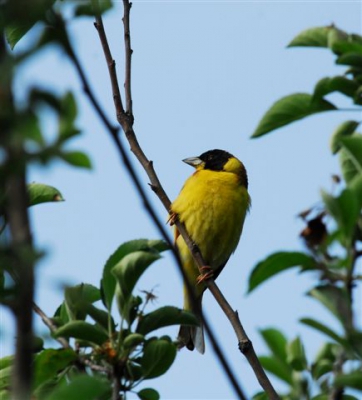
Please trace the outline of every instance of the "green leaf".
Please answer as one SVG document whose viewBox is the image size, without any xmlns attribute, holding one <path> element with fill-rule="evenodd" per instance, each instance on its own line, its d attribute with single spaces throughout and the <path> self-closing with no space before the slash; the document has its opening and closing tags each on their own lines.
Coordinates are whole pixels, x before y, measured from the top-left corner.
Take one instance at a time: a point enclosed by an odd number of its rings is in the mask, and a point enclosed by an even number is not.
<svg viewBox="0 0 362 400">
<path fill-rule="evenodd" d="M 359 215 L 360 209 L 358 205 L 358 200 L 354 192 L 351 189 L 347 188 L 337 197 L 333 197 L 322 190 L 322 197 L 325 204 L 327 210 L 330 214 L 335 220 L 338 226 L 338 229 L 343 233 L 346 243 L 349 243 L 355 230 L 357 219 Z"/>
<path fill-rule="evenodd" d="M 112 301 L 115 293 L 116 284 L 116 280 L 114 276 L 111 271 L 125 256 L 133 252 L 141 250 L 150 251 L 155 250 L 161 252 L 169 249 L 167 243 L 161 240 L 156 240 L 140 239 L 127 242 L 118 247 L 118 249 L 110 256 L 105 265 L 103 271 L 103 276 L 101 281 L 101 285 L 102 299 L 105 306 L 110 310 L 111 310 Z"/>
<path fill-rule="evenodd" d="M 59 157 L 69 164 L 73 166 L 87 169 L 91 169 L 92 165 L 88 155 L 80 151 L 69 151 L 67 152 L 63 152 L 59 153 Z"/>
<path fill-rule="evenodd" d="M 76 118 L 78 113 L 77 108 L 77 104 L 74 96 L 72 92 L 67 91 L 61 100 L 60 104 L 59 115 L 58 139 L 60 143 L 61 143 L 80 133 L 79 129 L 76 128 L 75 123 Z"/>
<path fill-rule="evenodd" d="M 249 278 L 249 282 L 248 293 L 249 293 L 262 283 L 277 274 L 284 271 L 294 267 L 299 266 L 304 270 L 309 269 L 315 269 L 315 262 L 313 258 L 303 253 L 299 252 L 279 252 L 273 254 L 269 256 L 265 259 L 257 264 L 253 269 L 251 273 Z"/>
<path fill-rule="evenodd" d="M 35 87 L 30 90 L 28 98 L 28 103 L 34 106 L 37 105 L 42 105 L 44 104 L 52 108 L 56 113 L 60 113 L 62 108 L 62 99 L 60 98 L 52 92 Z"/>
<path fill-rule="evenodd" d="M 70 319 L 85 319 L 87 311 L 86 310 L 87 304 L 91 304 L 101 299 L 101 297 L 99 289 L 92 285 L 83 283 L 72 287 L 67 287 L 65 290 L 65 303 L 67 310 Z"/>
<path fill-rule="evenodd" d="M 349 52 L 349 53 L 344 54 L 337 58 L 336 64 L 341 65 L 346 65 L 353 66 L 359 68 L 361 68 L 362 62 L 362 55 L 361 55 L 357 53 L 353 53 Z"/>
<path fill-rule="evenodd" d="M 5 28 L 5 33 L 8 44 L 9 43 L 11 50 L 13 50 L 15 46 L 20 40 L 35 24 L 35 22 L 31 22 L 29 23 L 28 23 L 9 25 Z"/>
<path fill-rule="evenodd" d="M 323 344 L 321 348 L 319 350 L 315 358 L 315 362 L 318 362 L 322 360 L 327 360 L 331 362 L 331 363 L 335 362 L 338 355 L 340 354 L 341 348 L 338 344 L 332 343 L 328 343 L 328 342 Z"/>
<path fill-rule="evenodd" d="M 0 388 L 0 399 L 3 400 L 11 400 L 12 396 L 11 398 L 11 393 L 9 389 L 1 390 Z"/>
<path fill-rule="evenodd" d="M 358 390 L 362 391 L 362 372 L 361 370 L 357 370 L 350 373 L 342 375 L 338 375 L 335 380 L 334 385 L 337 387 L 349 387 Z"/>
<path fill-rule="evenodd" d="M 157 329 L 168 326 L 173 325 L 182 325 L 199 326 L 199 322 L 193 313 L 171 306 L 166 306 L 159 308 L 152 312 L 145 315 L 141 318 L 139 323 L 137 327 L 137 332 L 141 333 L 144 335 Z"/>
<path fill-rule="evenodd" d="M 16 125 L 15 129 L 22 133 L 25 138 L 31 140 L 39 146 L 44 146 L 45 142 L 41 130 L 38 116 L 31 110 L 26 110 L 19 114 L 16 120 Z"/>
<path fill-rule="evenodd" d="M 302 371 L 306 369 L 307 369 L 307 361 L 305 353 L 303 344 L 300 338 L 296 337 L 295 339 L 288 343 L 287 348 L 287 361 L 290 366 L 296 371 Z"/>
<path fill-rule="evenodd" d="M 140 362 L 142 367 L 143 375 L 145 379 L 152 379 L 164 374 L 168 370 L 172 364 L 176 356 L 176 346 L 171 340 L 164 338 L 158 339 L 152 339 L 145 343 L 143 355 Z"/>
<path fill-rule="evenodd" d="M 355 198 L 357 202 L 357 206 L 360 210 L 362 206 L 362 173 L 359 173 L 349 182 L 348 187 L 355 197 Z"/>
<path fill-rule="evenodd" d="M 11 384 L 11 380 L 13 369 L 13 368 L 14 367 L 10 366 L 0 370 L 0 390 L 7 389 L 9 389 Z"/>
<path fill-rule="evenodd" d="M 14 360 L 14 356 L 12 354 L 11 356 L 7 356 L 0 359 L 0 370 L 8 367 L 12 365 Z"/>
<path fill-rule="evenodd" d="M 335 341 L 343 346 L 347 345 L 346 344 L 346 340 L 331 329 L 322 323 L 311 318 L 303 318 L 299 320 L 299 321 L 304 324 L 311 327 L 324 334 Z"/>
<path fill-rule="evenodd" d="M 7 11 L 4 4 L 3 6 L 10 16 L 5 14 L 5 20 L 6 24 L 5 29 L 5 36 L 12 50 L 13 50 L 15 46 L 26 33 L 39 21 L 43 19 L 47 10 L 54 4 L 55 0 L 38 0 L 35 4 L 24 2 L 21 3 L 22 10 L 21 14 L 15 7 L 20 5 L 13 1 L 11 5 L 7 5 L 8 10 Z"/>
<path fill-rule="evenodd" d="M 56 389 L 44 400 L 58 400 L 62 399 L 71 400 L 96 400 L 102 398 L 110 398 L 111 394 L 111 389 L 110 384 L 106 381 L 94 376 L 85 375 L 77 376 L 68 383 L 56 387 Z"/>
<path fill-rule="evenodd" d="M 352 135 L 354 133 L 360 122 L 351 120 L 348 120 L 339 125 L 332 134 L 331 141 L 330 145 L 332 153 L 335 154 L 339 151 L 341 147 L 341 143 L 340 142 L 342 138 Z"/>
<path fill-rule="evenodd" d="M 348 294 L 341 288 L 326 284 L 328 285 L 318 286 L 308 292 L 308 296 L 313 297 L 326 307 L 335 317 L 339 319 L 345 329 L 349 329 L 353 327 L 351 313 L 349 302 Z"/>
<path fill-rule="evenodd" d="M 354 330 L 348 332 L 347 338 L 348 344 L 354 352 L 358 355 L 359 359 L 362 359 L 362 331 Z"/>
<path fill-rule="evenodd" d="M 336 41 L 332 44 L 331 48 L 333 52 L 339 56 L 344 54 L 353 53 L 357 54 L 362 55 L 362 44 L 354 42 L 348 41 Z"/>
<path fill-rule="evenodd" d="M 100 328 L 99 326 L 90 324 L 84 321 L 72 321 L 57 329 L 53 336 L 57 337 L 64 337 L 69 338 L 71 337 L 77 339 L 82 340 L 96 344 L 100 346 L 108 340 L 108 336 L 104 329 Z"/>
<path fill-rule="evenodd" d="M 127 371 L 126 376 L 131 378 L 131 380 L 135 382 L 140 380 L 143 379 L 142 368 L 139 364 L 132 361 L 131 361 L 126 365 Z M 139 361 L 139 359 L 136 360 Z"/>
<path fill-rule="evenodd" d="M 259 137 L 274 130 L 298 120 L 304 118 L 313 114 L 326 111 L 335 110 L 336 108 L 333 104 L 323 99 L 315 99 L 312 95 L 304 93 L 297 93 L 282 98 L 273 104 L 273 105 L 265 114 L 262 118 L 252 136 L 252 138 Z"/>
<path fill-rule="evenodd" d="M 359 84 L 353 80 L 347 78 L 343 76 L 337 76 L 332 78 L 326 77 L 321 79 L 316 85 L 314 91 L 314 99 L 321 100 L 325 96 L 331 93 L 335 92 L 339 92 L 353 99 L 359 87 Z"/>
<path fill-rule="evenodd" d="M 138 333 L 132 333 L 125 337 L 125 338 L 123 342 L 123 345 L 125 349 L 131 349 L 138 346 L 139 345 L 144 342 L 145 339 L 143 334 Z"/>
<path fill-rule="evenodd" d="M 359 169 L 358 165 L 359 164 L 355 165 L 354 160 L 346 150 L 342 147 L 339 152 L 339 160 L 340 166 L 343 176 L 344 179 L 347 184 L 353 180 L 358 173 L 359 175 Z"/>
<path fill-rule="evenodd" d="M 138 397 L 142 400 L 159 400 L 160 398 L 160 397 L 159 393 L 155 390 L 151 388 L 146 388 L 144 389 L 143 389 L 137 393 Z"/>
<path fill-rule="evenodd" d="M 88 4 L 81 4 L 76 7 L 75 12 L 75 16 L 90 16 L 94 17 L 95 16 L 95 12 L 91 3 Z M 99 7 L 97 11 L 97 14 L 102 14 L 112 8 L 112 1 L 110 0 L 102 0 L 102 1 L 98 3 Z"/>
<path fill-rule="evenodd" d="M 288 47 L 297 47 L 301 46 L 310 47 L 328 47 L 328 34 L 331 28 L 329 27 L 314 27 L 303 31 L 296 36 L 288 45 Z"/>
<path fill-rule="evenodd" d="M 112 332 L 115 330 L 115 324 L 113 318 L 109 314 L 109 313 L 102 310 L 89 303 L 85 303 L 83 308 L 85 313 L 88 315 L 96 322 L 105 329 L 108 330 L 109 326 L 109 322 Z"/>
<path fill-rule="evenodd" d="M 70 321 L 71 317 L 68 312 L 67 307 L 65 301 L 62 302 L 62 303 L 57 309 L 54 314 L 53 319 L 55 321 L 56 321 L 57 326 L 61 326 Z"/>
<path fill-rule="evenodd" d="M 276 358 L 271 356 L 259 356 L 259 360 L 264 369 L 265 369 L 289 385 L 293 384 L 292 374 L 292 370 L 283 363 Z"/>
<path fill-rule="evenodd" d="M 324 375 L 329 373 L 333 371 L 333 367 L 334 365 L 332 361 L 325 359 L 323 359 L 313 364 L 312 367 L 311 372 L 314 379 L 316 380 L 323 376 Z"/>
<path fill-rule="evenodd" d="M 35 359 L 35 373 L 33 387 L 34 389 L 38 387 L 42 384 L 49 380 L 54 378 L 59 372 L 74 362 L 77 358 L 77 356 L 73 349 L 46 349 L 37 355 Z"/>
<path fill-rule="evenodd" d="M 64 201 L 63 197 L 59 190 L 51 186 L 35 182 L 27 185 L 29 205 L 30 206 L 36 205 L 41 203 L 50 202 L 57 202 Z"/>
<path fill-rule="evenodd" d="M 274 356 L 286 365 L 287 355 L 286 348 L 287 344 L 287 340 L 285 336 L 279 330 L 272 328 L 266 328 L 268 329 L 263 329 L 259 331 L 262 336 L 264 340 L 267 344 L 273 355 Z"/>
<path fill-rule="evenodd" d="M 152 263 L 160 258 L 159 252 L 149 250 L 145 251 L 142 251 L 136 251 L 129 254 L 122 258 L 122 259 L 112 270 L 113 275 L 115 276 L 118 283 L 118 298 L 120 309 L 120 314 L 128 320 L 128 314 L 129 306 L 128 302 L 132 295 L 132 292 L 138 280 L 145 271 Z"/>
<path fill-rule="evenodd" d="M 333 50 L 336 43 L 340 43 L 347 42 L 348 38 L 348 34 L 344 31 L 341 30 L 333 26 L 328 33 L 328 47 L 333 51 L 335 50 Z"/>
<path fill-rule="evenodd" d="M 340 143 L 342 147 L 340 163 L 341 163 L 342 172 L 345 180 L 348 184 L 357 174 L 362 174 L 362 135 L 356 134 L 350 137 L 340 139 Z"/>
</svg>

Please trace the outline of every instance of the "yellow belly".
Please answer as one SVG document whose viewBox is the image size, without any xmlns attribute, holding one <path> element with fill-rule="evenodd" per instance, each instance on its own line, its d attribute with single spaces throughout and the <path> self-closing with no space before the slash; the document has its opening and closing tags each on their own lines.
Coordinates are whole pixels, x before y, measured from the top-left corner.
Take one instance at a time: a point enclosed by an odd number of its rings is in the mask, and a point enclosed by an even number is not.
<svg viewBox="0 0 362 400">
<path fill-rule="evenodd" d="M 172 205 L 172 211 L 178 214 L 180 221 L 184 223 L 186 228 L 192 239 L 199 248 L 208 266 L 215 269 L 223 265 L 235 250 L 240 238 L 246 213 L 249 207 L 250 199 L 246 188 L 240 184 L 238 176 L 232 173 L 203 170 L 198 171 L 187 180 L 178 197 Z M 182 238 L 178 236 L 177 243 L 181 257 L 186 264 L 192 264 L 189 252 Z"/>
</svg>

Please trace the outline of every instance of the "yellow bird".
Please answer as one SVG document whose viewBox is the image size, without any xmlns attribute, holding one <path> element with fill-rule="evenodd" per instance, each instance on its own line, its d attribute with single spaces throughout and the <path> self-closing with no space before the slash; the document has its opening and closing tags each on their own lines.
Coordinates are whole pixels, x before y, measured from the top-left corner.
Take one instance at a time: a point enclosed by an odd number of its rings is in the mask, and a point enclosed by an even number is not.
<svg viewBox="0 0 362 400">
<path fill-rule="evenodd" d="M 184 309 L 192 311 L 197 315 L 201 309 L 202 296 L 206 288 L 204 280 L 211 275 L 216 279 L 237 246 L 242 232 L 245 217 L 251 203 L 247 189 L 248 185 L 247 172 L 242 162 L 228 152 L 221 150 L 210 150 L 198 156 L 182 160 L 197 169 L 186 181 L 179 195 L 171 206 L 171 225 L 177 217 L 185 226 L 194 243 L 198 246 L 207 265 L 203 268 L 209 271 L 205 276 L 200 274 L 199 270 L 187 246 L 179 232 L 175 228 L 175 242 L 181 258 L 184 270 L 194 291 L 198 303 L 193 306 L 190 296 L 184 284 Z M 185 346 L 190 350 L 197 349 L 200 353 L 204 353 L 205 347 L 202 325 L 199 327 L 181 326 L 178 339 L 181 347 Z"/>
</svg>

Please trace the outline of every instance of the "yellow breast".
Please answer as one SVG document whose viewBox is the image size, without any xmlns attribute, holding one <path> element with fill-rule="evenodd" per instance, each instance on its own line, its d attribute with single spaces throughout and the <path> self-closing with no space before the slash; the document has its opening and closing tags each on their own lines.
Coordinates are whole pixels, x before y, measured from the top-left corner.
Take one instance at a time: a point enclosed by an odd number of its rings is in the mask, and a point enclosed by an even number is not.
<svg viewBox="0 0 362 400">
<path fill-rule="evenodd" d="M 246 187 L 241 185 L 238 175 L 228 172 L 205 170 L 198 170 L 186 182 L 179 195 L 172 205 L 172 211 L 176 213 L 185 226 L 192 239 L 198 246 L 207 264 L 215 269 L 224 264 L 236 248 L 240 238 L 246 213 L 250 204 L 250 199 Z"/>
</svg>

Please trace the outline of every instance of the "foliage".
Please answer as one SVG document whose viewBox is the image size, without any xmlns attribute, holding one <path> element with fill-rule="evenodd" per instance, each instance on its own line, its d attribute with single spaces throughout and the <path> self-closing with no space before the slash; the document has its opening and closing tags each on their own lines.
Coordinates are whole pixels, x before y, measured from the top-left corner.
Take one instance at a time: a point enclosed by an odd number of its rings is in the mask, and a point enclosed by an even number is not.
<svg viewBox="0 0 362 400">
<path fill-rule="evenodd" d="M 64 289 L 64 299 L 50 320 L 45 321 L 54 339 L 59 341 L 61 348 L 45 348 L 41 338 L 34 337 L 33 352 L 34 377 L 31 395 L 35 398 L 49 400 L 62 398 L 73 399 L 100 399 L 123 398 L 132 390 L 143 400 L 157 400 L 160 394 L 153 388 L 137 388 L 141 383 L 166 373 L 176 357 L 176 344 L 167 336 L 157 336 L 155 330 L 166 326 L 182 324 L 197 325 L 197 320 L 192 314 L 171 306 L 163 306 L 148 312 L 148 307 L 154 297 L 153 292 L 145 292 L 143 297 L 134 293 L 141 275 L 168 249 L 164 241 L 142 239 L 123 243 L 105 263 L 99 288 L 85 283 Z M 307 251 L 283 252 L 272 254 L 256 265 L 250 276 L 249 293 L 287 269 L 296 268 L 302 273 L 318 274 L 318 283 L 308 291 L 308 295 L 324 306 L 336 320 L 339 330 L 306 316 L 300 322 L 323 334 L 327 339 L 313 360 L 307 359 L 302 338 L 297 336 L 289 339 L 277 328 L 264 328 L 260 332 L 271 353 L 259 358 L 263 367 L 286 384 L 287 390 L 282 399 L 357 399 L 349 390 L 362 391 L 362 333 L 355 325 L 353 291 L 361 278 L 356 271 L 356 260 L 361 256 L 360 245 L 362 238 L 362 136 L 356 131 L 361 121 L 351 120 L 339 125 L 331 137 L 331 152 L 339 156 L 343 180 L 335 193 L 322 192 L 323 210 L 310 209 L 300 214 L 307 225 L 301 234 Z M 76 98 L 72 92 L 57 94 L 51 90 L 35 87 L 30 88 L 25 103 L 20 105 L 13 98 L 11 82 L 19 67 L 31 57 L 50 44 L 61 48 L 68 58 L 73 56 L 60 2 L 55 0 L 16 0 L 1 3 L 0 26 L 1 34 L 5 34 L 11 50 L 36 25 L 38 32 L 24 51 L 15 55 L 5 50 L 4 43 L 0 43 L 0 102 L 6 106 L 0 108 L 1 143 L 0 190 L 1 245 L 0 250 L 0 303 L 12 309 L 18 295 L 18 276 L 12 265 L 21 257 L 37 260 L 42 255 L 37 251 L 14 252 L 7 241 L 6 182 L 9 175 L 36 163 L 46 166 L 54 159 L 60 159 L 74 167 L 91 168 L 90 157 L 81 151 L 69 148 L 72 138 L 82 134 L 76 123 L 78 113 Z M 288 124 L 316 113 L 340 109 L 326 98 L 330 93 L 339 92 L 348 98 L 360 112 L 362 103 L 362 38 L 331 26 L 308 29 L 293 39 L 289 46 L 313 46 L 330 49 L 336 56 L 336 64 L 348 66 L 345 75 L 323 78 L 316 85 L 312 94 L 298 93 L 281 98 L 265 113 L 252 137 L 259 137 Z M 59 189 L 39 183 L 29 183 L 27 187 L 27 207 L 42 203 L 64 201 Z M 0 358 L 0 398 L 9 398 L 11 376 L 14 370 L 14 356 Z M 93 1 L 70 5 L 73 19 L 94 16 Z M 57 130 L 51 135 L 43 129 L 43 113 L 50 110 L 57 117 Z M 112 7 L 111 0 L 102 0 L 96 13 L 104 13 Z M 266 399 L 265 393 L 257 393 L 253 399 Z"/>
<path fill-rule="evenodd" d="M 105 265 L 104 272 L 113 274 L 115 285 L 107 301 L 104 294 L 109 290 L 109 282 L 102 279 L 99 289 L 87 283 L 66 288 L 63 301 L 54 314 L 52 322 L 56 327 L 52 337 L 66 339 L 67 345 L 60 349 L 44 349 L 42 346 L 34 350 L 35 376 L 33 387 L 33 394 L 36 398 L 49 400 L 62 397 L 71 398 L 80 390 L 84 399 L 97 398 L 110 398 L 112 389 L 110 382 L 116 369 L 121 394 L 133 390 L 144 380 L 155 378 L 165 373 L 172 364 L 176 356 L 176 344 L 167 336 L 158 337 L 153 334 L 156 330 L 165 326 L 182 324 L 197 325 L 198 321 L 193 314 L 170 306 L 162 307 L 146 314 L 146 307 L 155 297 L 152 292 L 146 293 L 144 298 L 134 295 L 132 290 L 143 273 L 167 248 L 163 241 L 142 239 L 124 243 L 111 256 Z M 7 396 L 12 368 L 12 358 L 8 357 L 0 361 L 0 392 Z M 156 399 L 160 397 L 153 388 L 141 389 L 138 394 L 141 399 Z M 119 313 L 117 324 L 111 312 L 113 300 L 117 301 Z M 135 275 L 135 267 L 140 273 Z"/>
<path fill-rule="evenodd" d="M 149 311 L 149 307 L 156 296 L 151 292 L 144 291 L 142 296 L 136 295 L 138 281 L 146 270 L 161 257 L 161 253 L 170 248 L 163 240 L 138 239 L 120 245 L 105 263 L 99 287 L 84 283 L 64 289 L 64 300 L 52 317 L 45 322 L 51 332 L 52 338 L 59 341 L 61 348 L 51 347 L 45 348 L 41 338 L 34 338 L 33 354 L 34 376 L 32 387 L 32 398 L 48 400 L 64 398 L 71 399 L 95 399 L 124 398 L 131 390 L 142 400 L 157 400 L 160 394 L 153 388 L 138 388 L 144 381 L 156 378 L 167 372 L 175 359 L 177 346 L 168 336 L 157 336 L 157 329 L 172 325 L 197 325 L 198 321 L 193 314 L 171 306 L 165 306 Z M 33 163 L 47 165 L 56 158 L 60 159 L 74 167 L 91 168 L 91 162 L 87 154 L 69 148 L 69 142 L 81 133 L 76 123 L 78 112 L 77 102 L 71 91 L 56 95 L 52 90 L 35 87 L 30 88 L 25 103 L 20 105 L 13 101 L 10 79 L 6 82 L 0 81 L 7 91 L 0 92 L 8 94 L 9 109 L 2 109 L 0 117 L 3 137 L 1 148 L 5 155 L 17 148 L 16 162 L 12 161 L 10 156 L 1 158 L 0 174 L 2 193 L 5 193 L 6 180 L 12 168 L 27 168 Z M 40 30 L 38 38 L 22 53 L 15 55 L 7 52 L 0 55 L 1 79 L 12 77 L 23 63 L 50 43 L 61 47 L 66 55 L 71 56 L 71 52 L 66 27 L 59 8 L 60 4 L 54 0 L 39 0 L 28 7 L 29 2 L 16 1 L 2 4 L 0 23 L 12 50 L 26 33 L 36 24 Z M 1 236 L 0 302 L 11 309 L 16 302 L 19 276 L 13 268 L 13 255 L 7 231 L 6 196 L 0 198 Z M 27 185 L 27 207 L 43 203 L 64 201 L 59 189 L 40 183 L 34 182 Z M 14 356 L 0 359 L 0 397 L 5 399 L 10 397 L 11 376 L 14 369 Z M 58 124 L 53 135 L 43 129 L 43 113 L 50 110 L 56 116 Z M 73 4 L 73 17 L 95 16 L 91 3 Z M 111 1 L 102 1 L 98 13 L 106 12 L 111 6 Z M 42 255 L 37 253 L 32 256 L 36 259 Z M 117 305 L 118 313 L 111 307 Z"/>
<path fill-rule="evenodd" d="M 287 385 L 288 391 L 282 399 L 358 399 L 354 395 L 345 393 L 352 389 L 362 391 L 362 333 L 355 323 L 356 306 L 353 301 L 353 292 L 361 280 L 356 267 L 357 259 L 361 257 L 362 197 L 362 135 L 356 131 L 361 121 L 345 121 L 336 128 L 331 138 L 331 153 L 339 155 L 342 178 L 337 178 L 338 184 L 333 193 L 321 192 L 323 207 L 309 209 L 299 214 L 306 225 L 300 235 L 306 246 L 305 252 L 279 252 L 270 255 L 255 266 L 249 278 L 249 293 L 271 278 L 288 269 L 295 268 L 301 273 L 317 273 L 318 283 L 306 294 L 322 305 L 335 318 L 338 330 L 309 317 L 302 318 L 299 322 L 321 333 L 327 339 L 313 360 L 307 360 L 302 338 L 296 337 L 289 341 L 280 329 L 274 328 L 263 328 L 260 332 L 270 351 L 269 355 L 260 358 L 263 367 L 277 377 Z M 356 107 L 356 111 L 361 113 L 362 97 L 362 37 L 354 34 L 349 35 L 334 26 L 309 29 L 301 33 L 289 43 L 289 47 L 302 46 L 314 46 L 328 48 L 336 55 L 336 64 L 348 66 L 345 75 L 323 78 L 316 85 L 313 94 L 292 94 L 276 102 L 265 114 L 254 132 L 253 137 L 259 137 L 283 126 L 317 112 L 337 110 L 341 109 L 324 98 L 330 93 L 337 91 L 348 97 Z M 253 399 L 263 399 L 264 394 L 258 393 Z"/>
</svg>

